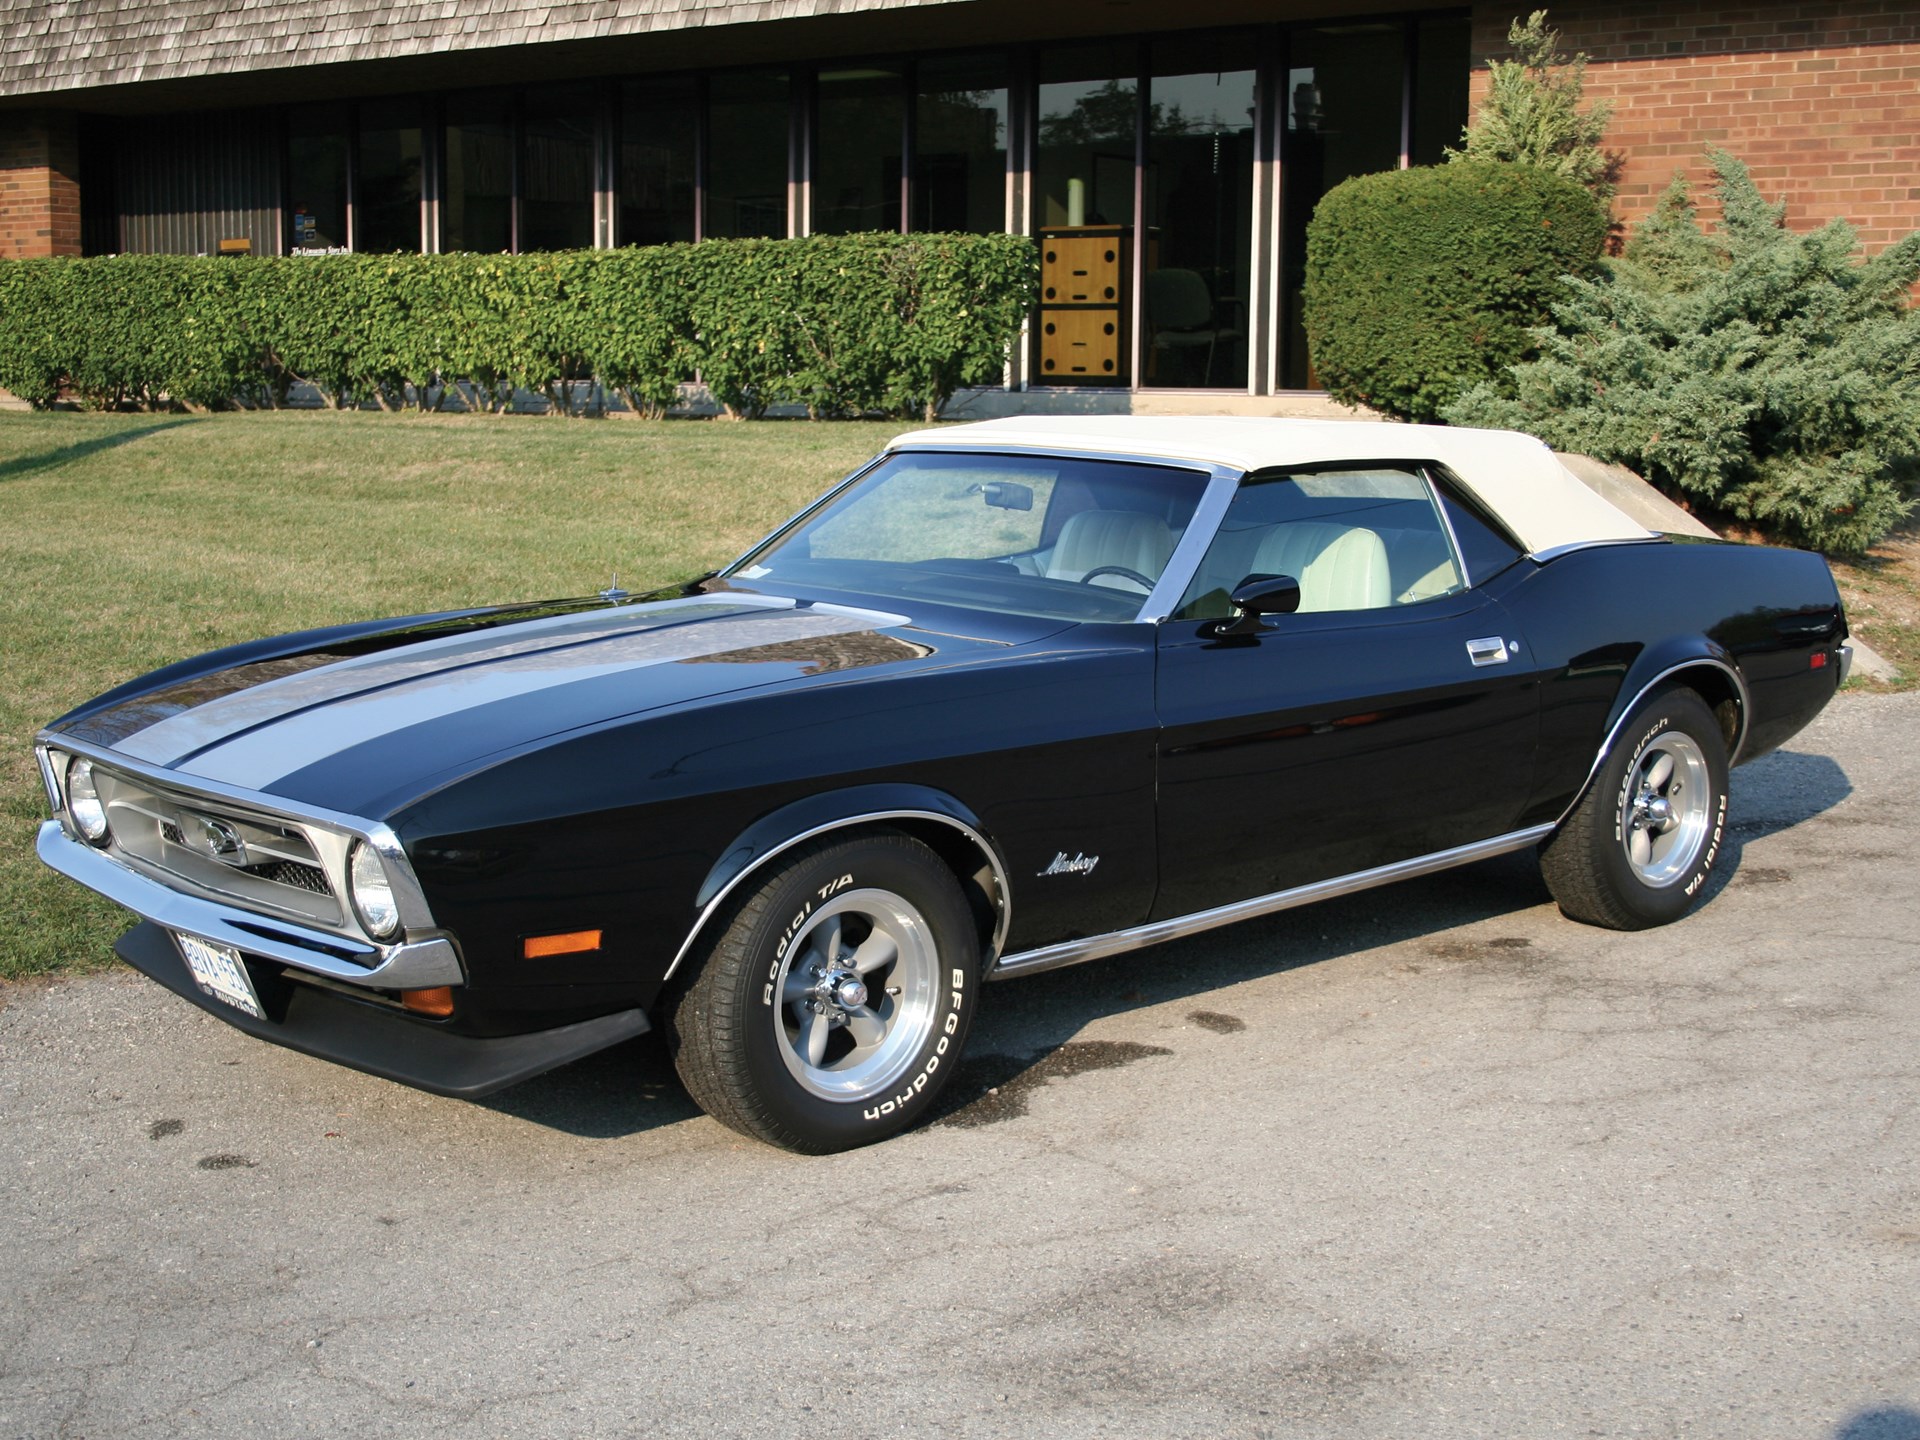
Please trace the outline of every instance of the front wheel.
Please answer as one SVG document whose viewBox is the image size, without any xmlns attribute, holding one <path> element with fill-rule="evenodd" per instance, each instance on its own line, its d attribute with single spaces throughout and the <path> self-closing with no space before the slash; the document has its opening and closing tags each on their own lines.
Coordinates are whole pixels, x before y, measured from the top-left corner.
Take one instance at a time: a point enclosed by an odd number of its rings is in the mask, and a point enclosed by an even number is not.
<svg viewBox="0 0 1920 1440">
<path fill-rule="evenodd" d="M 1644 929 L 1676 920 L 1692 905 L 1718 855 L 1725 834 L 1728 763 L 1721 728 L 1695 692 L 1676 688 L 1657 692 L 1638 707 L 1621 730 L 1621 739 L 1582 798 L 1541 851 L 1543 875 L 1562 912 L 1576 920 L 1621 930 Z"/>
<path fill-rule="evenodd" d="M 981 950 L 968 907 L 952 874 L 928 846 L 895 831 L 805 845 L 720 918 L 700 968 L 671 1007 L 669 1037 L 683 1084 L 700 1107 L 732 1129 L 806 1154 L 839 1151 L 885 1139 L 922 1119 L 955 1067 L 972 1019 Z"/>
</svg>

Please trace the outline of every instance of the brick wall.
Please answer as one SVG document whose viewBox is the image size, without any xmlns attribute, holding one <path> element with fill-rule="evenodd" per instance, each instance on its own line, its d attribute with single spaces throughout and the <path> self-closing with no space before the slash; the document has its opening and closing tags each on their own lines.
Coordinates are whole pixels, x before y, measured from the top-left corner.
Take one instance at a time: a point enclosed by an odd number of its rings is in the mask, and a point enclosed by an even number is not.
<svg viewBox="0 0 1920 1440">
<path fill-rule="evenodd" d="M 72 115 L 26 112 L 0 112 L 0 259 L 81 254 L 81 233 L 77 127 Z"/>
<path fill-rule="evenodd" d="M 1722 0 L 1552 0 L 1547 22 L 1561 32 L 1563 51 L 1588 53 L 1587 96 L 1616 106 L 1606 144 L 1627 157 L 1615 210 L 1629 224 L 1646 214 L 1678 168 L 1698 183 L 1708 175 L 1703 150 L 1711 142 L 1746 161 L 1767 199 L 1788 201 L 1788 225 L 1807 230 L 1836 217 L 1854 224 L 1868 250 L 1876 250 L 1920 228 L 1920 8 L 1891 0 L 1811 0 L 1802 3 L 1727 4 Z M 1476 0 L 1474 14 L 1475 104 L 1484 96 L 1487 55 L 1504 55 L 1507 25 L 1536 5 L 1535 0 L 1494 5 Z"/>
</svg>

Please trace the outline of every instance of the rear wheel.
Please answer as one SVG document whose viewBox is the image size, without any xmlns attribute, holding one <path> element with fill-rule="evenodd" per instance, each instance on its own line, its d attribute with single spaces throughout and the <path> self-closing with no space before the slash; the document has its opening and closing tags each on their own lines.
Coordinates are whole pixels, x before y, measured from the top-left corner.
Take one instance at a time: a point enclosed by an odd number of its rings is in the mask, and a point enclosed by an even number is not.
<svg viewBox="0 0 1920 1440">
<path fill-rule="evenodd" d="M 900 1132 L 924 1117 L 958 1061 L 975 1006 L 980 948 L 970 913 L 954 877 L 927 846 L 898 832 L 877 832 L 803 847 L 718 919 L 702 965 L 671 1008 L 670 1033 L 677 1068 L 691 1096 L 714 1118 L 743 1133 L 798 1152 L 825 1153 L 867 1144 Z"/>
<path fill-rule="evenodd" d="M 1670 922 L 1686 912 L 1704 884 L 1725 836 L 1728 758 L 1718 722 L 1694 691 L 1676 688 L 1657 692 L 1640 705 L 1622 728 L 1621 739 L 1577 806 L 1542 849 L 1542 871 L 1560 909 L 1572 919 L 1616 929 L 1640 929 Z"/>
</svg>

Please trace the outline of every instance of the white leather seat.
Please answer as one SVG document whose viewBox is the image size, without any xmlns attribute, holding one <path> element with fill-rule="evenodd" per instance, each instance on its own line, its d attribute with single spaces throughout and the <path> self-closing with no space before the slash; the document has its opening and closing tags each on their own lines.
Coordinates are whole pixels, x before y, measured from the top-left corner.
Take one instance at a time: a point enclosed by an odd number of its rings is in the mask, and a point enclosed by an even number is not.
<svg viewBox="0 0 1920 1440">
<path fill-rule="evenodd" d="M 1048 578 L 1078 581 L 1088 573 L 1104 566 L 1121 566 L 1156 582 L 1171 556 L 1174 541 L 1167 525 L 1156 517 L 1141 512 L 1093 509 L 1073 514 L 1063 526 L 1046 569 Z M 1122 576 L 1110 574 L 1096 577 L 1090 584 L 1137 590 L 1138 584 Z"/>
<path fill-rule="evenodd" d="M 1379 534 L 1369 529 L 1322 522 L 1293 522 L 1274 526 L 1255 551 L 1251 569 L 1255 573 L 1292 576 L 1301 585 L 1300 613 L 1384 608 L 1393 601 L 1387 550 Z"/>
</svg>

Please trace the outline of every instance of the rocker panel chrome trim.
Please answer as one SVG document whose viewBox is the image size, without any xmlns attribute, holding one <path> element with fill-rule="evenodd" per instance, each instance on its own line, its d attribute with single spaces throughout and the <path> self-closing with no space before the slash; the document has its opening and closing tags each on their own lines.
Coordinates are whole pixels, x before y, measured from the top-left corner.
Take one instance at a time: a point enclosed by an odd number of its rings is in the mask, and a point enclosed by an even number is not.
<svg viewBox="0 0 1920 1440">
<path fill-rule="evenodd" d="M 794 834 L 760 856 L 724 885 L 703 907 L 668 968 L 662 982 L 671 980 L 711 917 L 738 886 L 780 854 L 821 835 L 874 822 L 898 819 L 932 820 L 962 833 L 984 856 L 994 875 L 996 917 L 993 935 L 983 962 L 990 967 L 1004 942 L 1010 920 L 1011 898 L 1007 875 L 996 850 L 979 831 L 952 816 L 930 810 L 900 809 L 862 813 L 829 821 Z"/>
<path fill-rule="evenodd" d="M 1001 979 L 1077 964 L 1200 933 L 1210 929 L 1509 853 L 1539 841 L 1552 831 L 1552 825 L 1538 825 L 1484 841 L 1191 914 L 1099 936 L 1062 943 L 1006 957 L 989 971 L 987 979 Z"/>
</svg>

